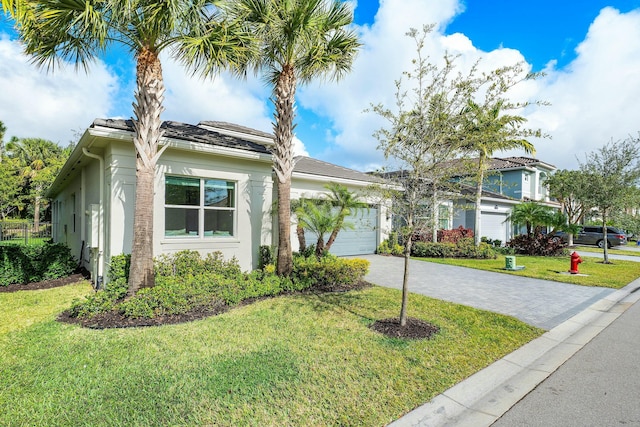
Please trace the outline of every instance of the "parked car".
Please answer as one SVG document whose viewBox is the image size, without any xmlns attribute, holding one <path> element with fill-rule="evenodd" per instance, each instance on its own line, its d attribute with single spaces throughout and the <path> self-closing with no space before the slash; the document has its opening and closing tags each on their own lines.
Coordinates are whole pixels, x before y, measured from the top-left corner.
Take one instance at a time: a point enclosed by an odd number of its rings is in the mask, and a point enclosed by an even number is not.
<svg viewBox="0 0 640 427">
<path fill-rule="evenodd" d="M 577 235 L 574 235 L 573 243 L 575 244 L 596 245 L 602 249 L 604 246 L 604 238 L 603 227 L 595 226 L 583 226 Z M 627 237 L 623 230 L 612 227 L 607 227 L 607 237 L 608 247 L 623 245 L 627 245 Z M 568 234 L 564 232 L 557 232 L 554 237 L 555 241 L 561 239 L 564 243 L 568 242 Z"/>
</svg>

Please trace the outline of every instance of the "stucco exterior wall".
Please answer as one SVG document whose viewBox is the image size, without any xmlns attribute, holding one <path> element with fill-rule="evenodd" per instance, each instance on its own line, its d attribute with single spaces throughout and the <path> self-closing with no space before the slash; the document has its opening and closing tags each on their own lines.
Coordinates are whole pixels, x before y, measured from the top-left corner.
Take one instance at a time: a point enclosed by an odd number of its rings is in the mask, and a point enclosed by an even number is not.
<svg viewBox="0 0 640 427">
<path fill-rule="evenodd" d="M 161 157 L 158 163 L 155 181 L 154 216 L 154 256 L 173 253 L 183 250 L 195 250 L 204 255 L 211 252 L 220 251 L 226 259 L 237 258 L 242 269 L 249 270 L 258 267 L 258 247 L 263 244 L 271 244 L 271 220 L 270 216 L 272 200 L 271 163 L 213 155 L 197 154 L 187 151 L 169 148 Z M 227 180 L 236 183 L 234 222 L 234 232 L 232 236 L 224 237 L 191 236 L 173 237 L 165 236 L 165 175 Z M 133 147 L 126 143 L 112 143 L 108 158 L 110 173 L 109 191 L 110 195 L 110 205 L 109 256 L 131 252 L 135 198 L 135 165 Z"/>
</svg>

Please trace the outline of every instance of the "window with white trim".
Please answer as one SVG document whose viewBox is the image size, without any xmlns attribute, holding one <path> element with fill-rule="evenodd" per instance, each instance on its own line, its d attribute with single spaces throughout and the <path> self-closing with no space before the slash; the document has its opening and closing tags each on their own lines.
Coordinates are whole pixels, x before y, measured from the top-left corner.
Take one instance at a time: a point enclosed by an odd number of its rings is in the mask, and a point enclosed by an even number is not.
<svg viewBox="0 0 640 427">
<path fill-rule="evenodd" d="M 235 232 L 236 204 L 236 183 L 232 181 L 167 175 L 165 179 L 165 237 L 202 237 L 206 238 L 221 237 L 233 237 Z"/>
</svg>

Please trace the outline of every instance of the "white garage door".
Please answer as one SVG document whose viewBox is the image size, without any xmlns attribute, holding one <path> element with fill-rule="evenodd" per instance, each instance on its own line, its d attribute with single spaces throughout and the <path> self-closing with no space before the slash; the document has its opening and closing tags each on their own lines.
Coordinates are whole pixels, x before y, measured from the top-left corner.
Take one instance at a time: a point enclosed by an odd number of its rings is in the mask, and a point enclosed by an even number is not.
<svg viewBox="0 0 640 427">
<path fill-rule="evenodd" d="M 330 253 L 340 256 L 370 254 L 375 253 L 378 245 L 377 239 L 378 221 L 378 209 L 375 208 L 357 210 L 350 216 L 345 219 L 354 225 L 354 229 L 348 229 L 340 231 L 336 240 L 330 249 Z M 317 237 L 313 234 L 309 232 L 305 232 L 305 238 L 308 245 L 315 244 Z M 329 237 L 329 233 L 325 237 L 325 243 Z"/>
<path fill-rule="evenodd" d="M 503 244 L 506 242 L 507 236 L 507 223 L 505 222 L 508 215 L 504 213 L 482 212 L 481 215 L 481 237 L 486 237 L 493 240 L 501 240 Z"/>
</svg>

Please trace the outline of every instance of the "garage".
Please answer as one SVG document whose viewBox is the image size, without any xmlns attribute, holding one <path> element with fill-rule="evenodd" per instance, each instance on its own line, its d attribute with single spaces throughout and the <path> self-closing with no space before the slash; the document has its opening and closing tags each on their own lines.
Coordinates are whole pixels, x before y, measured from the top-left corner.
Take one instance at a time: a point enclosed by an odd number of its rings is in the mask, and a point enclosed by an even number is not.
<svg viewBox="0 0 640 427">
<path fill-rule="evenodd" d="M 507 213 L 487 212 L 481 212 L 481 237 L 486 237 L 493 240 L 499 240 L 504 244 L 507 240 Z"/>
<path fill-rule="evenodd" d="M 378 245 L 377 237 L 378 235 L 378 214 L 379 210 L 375 208 L 355 210 L 353 214 L 348 216 L 346 220 L 354 225 L 354 229 L 348 229 L 340 231 L 336 240 L 330 249 L 330 253 L 340 256 L 371 254 L 375 253 Z M 305 237 L 307 244 L 314 244 L 317 240 L 316 235 L 307 231 Z M 325 237 L 325 242 L 329 237 L 329 233 Z"/>
</svg>

